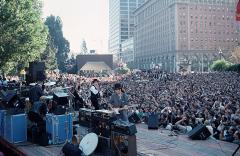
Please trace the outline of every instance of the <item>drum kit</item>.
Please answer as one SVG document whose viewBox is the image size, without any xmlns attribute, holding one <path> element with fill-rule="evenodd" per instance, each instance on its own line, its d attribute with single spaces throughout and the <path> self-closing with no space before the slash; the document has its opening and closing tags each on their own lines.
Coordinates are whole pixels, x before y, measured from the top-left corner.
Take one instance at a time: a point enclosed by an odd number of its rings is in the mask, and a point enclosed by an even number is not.
<svg viewBox="0 0 240 156">
<path fill-rule="evenodd" d="M 90 133 L 88 134 L 85 136 L 84 136 L 79 145 L 79 149 L 82 151 L 85 156 L 89 156 L 89 155 L 93 154 L 93 153 L 97 147 L 98 143 L 98 136 L 94 133 Z"/>
</svg>

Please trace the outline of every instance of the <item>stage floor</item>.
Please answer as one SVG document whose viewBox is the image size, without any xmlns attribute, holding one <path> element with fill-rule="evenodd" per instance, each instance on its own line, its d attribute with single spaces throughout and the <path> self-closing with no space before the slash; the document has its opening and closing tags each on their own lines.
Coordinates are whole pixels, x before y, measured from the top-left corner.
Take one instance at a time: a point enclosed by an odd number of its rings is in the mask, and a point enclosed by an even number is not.
<svg viewBox="0 0 240 156">
<path fill-rule="evenodd" d="M 148 130 L 147 125 L 143 124 L 138 124 L 137 127 L 138 132 L 137 135 L 137 150 L 139 156 L 231 156 L 234 151 L 238 146 L 238 145 L 226 142 L 216 140 L 211 138 L 207 140 L 202 141 L 198 140 L 190 140 L 186 135 L 170 136 L 168 135 L 172 132 L 165 130 Z M 62 145 L 54 145 L 46 147 L 42 147 L 26 143 L 16 144 L 19 149 L 25 153 L 30 156 L 59 156 L 60 150 L 61 152 Z M 240 156 L 240 149 L 236 155 L 236 156 Z"/>
</svg>

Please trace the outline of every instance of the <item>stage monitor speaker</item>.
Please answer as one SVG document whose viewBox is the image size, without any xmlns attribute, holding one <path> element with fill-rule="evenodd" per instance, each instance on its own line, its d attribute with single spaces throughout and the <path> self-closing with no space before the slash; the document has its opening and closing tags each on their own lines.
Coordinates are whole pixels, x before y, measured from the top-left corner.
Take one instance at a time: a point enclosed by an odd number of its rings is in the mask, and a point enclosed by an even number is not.
<svg viewBox="0 0 240 156">
<path fill-rule="evenodd" d="M 58 105 L 68 105 L 68 101 L 69 103 L 68 98 L 69 97 L 67 93 L 63 93 L 59 92 L 60 93 L 54 93 L 53 96 L 53 102 L 54 100 L 57 104 Z"/>
<path fill-rule="evenodd" d="M 151 114 L 148 119 L 148 129 L 158 129 L 158 123 L 159 125 L 158 118 L 158 114 Z"/>
<path fill-rule="evenodd" d="M 46 79 L 45 72 L 45 63 L 43 62 L 30 62 L 29 65 L 29 73 L 28 78 L 30 82 L 30 83 L 40 81 L 44 81 Z"/>
<path fill-rule="evenodd" d="M 130 121 L 128 122 L 135 123 L 139 123 L 141 120 L 137 114 L 135 113 L 133 113 L 133 114 L 129 116 L 128 120 Z"/>
<path fill-rule="evenodd" d="M 113 149 L 118 153 L 116 153 L 117 155 L 126 156 L 137 156 L 137 146 L 136 135 L 128 136 L 129 135 L 124 135 L 120 133 L 117 133 L 113 132 L 111 136 L 111 145 L 112 149 Z"/>
<path fill-rule="evenodd" d="M 2 96 L 1 96 L 3 104 L 5 104 L 5 107 L 9 108 L 13 108 L 15 104 L 17 104 L 19 101 L 19 99 L 16 93 L 11 92 L 7 92 L 1 91 Z"/>
<path fill-rule="evenodd" d="M 197 126 L 188 133 L 189 138 L 193 139 L 194 140 L 206 140 L 211 134 L 205 125 L 201 124 L 200 124 Z"/>
</svg>

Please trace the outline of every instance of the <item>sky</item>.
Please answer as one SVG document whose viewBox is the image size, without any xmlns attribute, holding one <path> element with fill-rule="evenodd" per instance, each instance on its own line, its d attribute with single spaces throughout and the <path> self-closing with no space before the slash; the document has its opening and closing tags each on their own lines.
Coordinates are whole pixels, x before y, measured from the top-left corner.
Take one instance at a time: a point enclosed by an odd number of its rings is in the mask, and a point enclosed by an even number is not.
<svg viewBox="0 0 240 156">
<path fill-rule="evenodd" d="M 43 19 L 50 15 L 58 16 L 62 19 L 63 27 L 63 33 L 65 38 L 70 42 L 70 46 L 71 52 L 78 53 L 80 52 L 82 40 L 85 39 L 86 41 L 88 50 L 95 49 L 97 53 L 108 53 L 108 8 L 108 0 L 43 0 Z"/>
</svg>

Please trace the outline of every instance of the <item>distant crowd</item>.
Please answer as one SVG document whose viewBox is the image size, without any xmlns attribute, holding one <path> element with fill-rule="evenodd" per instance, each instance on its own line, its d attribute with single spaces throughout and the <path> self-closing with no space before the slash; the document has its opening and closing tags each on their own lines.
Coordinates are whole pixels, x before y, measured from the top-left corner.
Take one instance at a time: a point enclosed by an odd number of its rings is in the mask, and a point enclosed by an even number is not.
<svg viewBox="0 0 240 156">
<path fill-rule="evenodd" d="M 98 75 L 93 77 L 92 75 L 83 76 L 67 74 L 59 74 L 52 72 L 48 73 L 47 77 L 47 81 L 52 81 L 57 82 L 57 85 L 66 87 L 71 85 L 73 93 L 75 90 L 83 100 L 86 106 L 90 105 L 89 96 L 89 89 L 93 78 L 97 78 L 100 82 L 100 86 L 102 93 L 101 103 L 103 104 L 108 103 L 109 98 L 113 91 L 113 86 L 116 82 L 120 82 L 128 96 L 129 101 L 129 105 L 138 105 L 138 107 L 129 110 L 129 114 L 134 113 L 138 114 L 143 123 L 151 114 L 159 114 L 159 125 L 165 128 L 175 128 L 184 133 L 191 130 L 200 123 L 205 124 L 214 138 L 221 140 L 238 143 L 240 142 L 240 77 L 239 73 L 229 72 L 203 73 L 194 73 L 185 75 L 174 73 L 168 73 L 157 70 L 149 70 L 147 71 L 136 71 L 123 76 L 115 75 Z M 43 89 L 48 93 L 48 86 Z"/>
<path fill-rule="evenodd" d="M 103 79 L 101 83 L 102 91 L 105 95 L 102 101 L 103 103 L 108 102 L 108 98 L 113 91 L 113 84 L 117 81 L 121 83 L 129 97 L 129 105 L 138 105 L 138 107 L 130 110 L 130 113 L 136 112 L 143 121 L 152 113 L 159 115 L 159 125 L 165 128 L 171 128 L 175 127 L 184 133 L 191 130 L 200 123 L 205 124 L 213 136 L 217 139 L 232 142 L 240 143 L 240 74 L 231 72 L 213 73 L 196 73 L 183 75 L 179 74 L 169 73 L 162 72 L 158 70 L 150 70 L 148 71 L 142 71 L 134 73 L 121 77 L 117 77 L 115 81 L 108 81 L 108 79 Z M 87 78 L 78 85 L 80 85 L 79 90 L 82 97 L 87 100 L 90 83 L 91 79 Z"/>
</svg>

